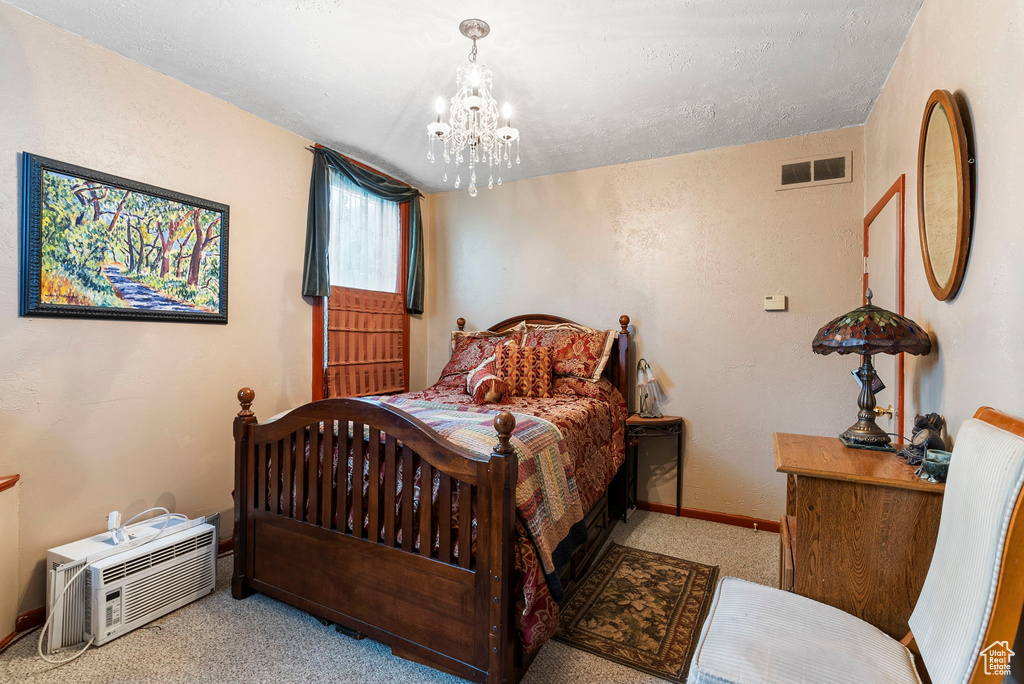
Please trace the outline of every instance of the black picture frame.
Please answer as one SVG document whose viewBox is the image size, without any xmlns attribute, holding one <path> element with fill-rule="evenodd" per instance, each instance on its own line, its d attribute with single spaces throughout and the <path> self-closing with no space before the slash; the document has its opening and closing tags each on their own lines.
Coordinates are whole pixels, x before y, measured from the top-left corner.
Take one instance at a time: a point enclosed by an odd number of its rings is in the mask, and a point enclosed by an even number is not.
<svg viewBox="0 0 1024 684">
<path fill-rule="evenodd" d="M 75 317 L 227 324 L 228 320 L 228 253 L 229 209 L 227 205 L 25 152 L 23 156 L 20 290 L 19 315 L 34 317 Z M 47 172 L 72 178 L 58 179 L 66 183 L 79 179 L 85 182 L 74 195 L 83 206 L 90 201 L 96 216 L 101 214 L 97 197 L 101 191 L 124 190 L 122 197 L 157 198 L 175 205 L 158 205 L 164 208 L 192 208 L 194 224 L 193 251 L 202 234 L 206 239 L 202 244 L 217 243 L 218 271 L 216 277 L 208 277 L 203 286 L 207 298 L 216 283 L 216 307 L 178 298 L 133 279 L 123 273 L 124 264 L 113 262 L 99 269 L 118 301 L 125 303 L 117 306 L 74 303 L 53 303 L 42 287 L 44 248 L 42 230 L 44 210 L 55 211 L 44 206 L 44 182 Z M 146 259 L 156 258 L 152 251 L 169 242 L 179 247 L 176 268 L 180 269 L 188 232 L 184 220 L 174 227 L 187 233 L 175 240 L 175 234 L 171 229 L 156 230 L 153 245 L 145 244 L 143 231 L 138 226 L 138 261 L 143 264 L 143 246 L 147 249 Z M 129 226 L 125 230 L 128 255 L 133 256 L 130 218 L 121 221 Z M 199 272 L 208 253 L 201 247 L 194 271 Z M 106 210 L 103 214 L 115 214 L 110 224 L 113 230 L 124 204 L 123 200 L 117 212 Z M 202 229 L 202 216 L 209 218 L 206 230 Z M 67 230 L 71 229 L 70 219 L 63 217 Z M 178 287 L 192 285 L 189 271 L 187 284 L 181 283 Z M 77 227 L 83 220 L 81 213 L 75 221 Z M 162 271 L 157 278 L 171 278 Z M 82 193 L 88 193 L 89 200 L 81 199 Z M 134 216 L 140 224 L 146 217 Z M 163 246 L 164 261 L 169 258 Z M 84 296 L 67 299 L 90 299 Z M 153 231 L 152 222 L 147 225 Z"/>
</svg>

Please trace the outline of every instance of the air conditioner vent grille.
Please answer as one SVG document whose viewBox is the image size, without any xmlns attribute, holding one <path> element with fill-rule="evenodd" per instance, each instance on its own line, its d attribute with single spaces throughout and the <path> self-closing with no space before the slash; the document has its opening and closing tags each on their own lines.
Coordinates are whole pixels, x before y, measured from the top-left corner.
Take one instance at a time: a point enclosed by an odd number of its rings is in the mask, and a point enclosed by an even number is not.
<svg viewBox="0 0 1024 684">
<path fill-rule="evenodd" d="M 798 183 L 807 183 L 812 181 L 812 167 L 810 162 L 796 162 L 798 163 L 783 164 L 781 170 L 781 185 L 790 185 Z"/>
<path fill-rule="evenodd" d="M 839 183 L 852 182 L 852 151 L 843 154 L 822 155 L 800 159 L 789 160 L 780 164 L 777 189 L 779 190 Z"/>
<path fill-rule="evenodd" d="M 65 599 L 60 606 L 63 612 L 62 631 L 62 644 L 79 644 L 86 623 L 84 606 L 85 598 L 89 596 L 89 588 L 87 584 L 87 572 L 82 572 L 71 584 L 65 595 Z M 80 566 L 76 566 L 73 571 L 66 571 L 65 581 L 78 572 Z"/>
<path fill-rule="evenodd" d="M 125 624 L 130 625 L 135 621 L 144 618 L 181 599 L 200 590 L 204 586 L 212 581 L 214 566 L 209 556 L 204 554 L 184 562 L 168 566 L 166 570 L 154 573 L 129 583 L 125 588 Z"/>
<path fill-rule="evenodd" d="M 813 180 L 817 181 L 837 179 L 845 177 L 845 157 L 841 156 L 839 157 L 815 160 L 813 164 L 814 167 Z"/>
<path fill-rule="evenodd" d="M 103 583 L 105 584 L 125 578 L 147 569 L 160 565 L 169 561 L 213 544 L 214 531 L 210 530 L 200 535 L 196 536 L 132 559 L 123 563 L 111 566 L 103 571 Z"/>
</svg>

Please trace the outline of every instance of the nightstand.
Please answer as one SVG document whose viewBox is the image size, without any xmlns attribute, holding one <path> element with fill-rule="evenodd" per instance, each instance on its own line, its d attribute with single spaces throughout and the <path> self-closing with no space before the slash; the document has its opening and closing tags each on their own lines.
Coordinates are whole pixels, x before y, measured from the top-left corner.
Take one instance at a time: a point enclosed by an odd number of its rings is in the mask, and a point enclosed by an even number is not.
<svg viewBox="0 0 1024 684">
<path fill-rule="evenodd" d="M 676 436 L 677 461 L 676 480 L 677 487 L 676 506 L 676 516 L 680 515 L 682 498 L 683 438 L 684 425 L 682 417 L 664 416 L 660 418 L 644 418 L 637 414 L 631 414 L 627 419 L 627 460 L 626 464 L 627 506 L 623 517 L 625 521 L 629 508 L 635 508 L 637 500 L 637 468 L 639 440 L 646 437 L 663 436 Z"/>
<path fill-rule="evenodd" d="M 837 438 L 777 433 L 773 435 L 776 470 L 787 474 L 786 515 L 780 520 L 780 587 L 841 609 L 872 624 L 894 638 L 902 638 L 909 630 L 907 623 L 925 579 L 936 540 L 945 484 L 930 483 L 915 476 L 913 467 L 891 452 L 847 448 Z"/>
</svg>

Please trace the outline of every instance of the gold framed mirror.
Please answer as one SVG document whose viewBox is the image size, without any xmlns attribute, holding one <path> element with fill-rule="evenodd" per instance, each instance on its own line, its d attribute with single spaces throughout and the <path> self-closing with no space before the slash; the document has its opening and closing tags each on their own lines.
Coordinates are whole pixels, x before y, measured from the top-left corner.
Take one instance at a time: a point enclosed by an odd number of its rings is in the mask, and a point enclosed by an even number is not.
<svg viewBox="0 0 1024 684">
<path fill-rule="evenodd" d="M 941 301 L 953 299 L 959 290 L 965 273 L 971 235 L 971 207 L 969 163 L 966 132 L 960 110 L 950 93 L 940 89 L 931 94 L 925 109 L 920 132 L 917 183 L 919 227 L 924 265 L 929 285 L 935 297 Z"/>
</svg>

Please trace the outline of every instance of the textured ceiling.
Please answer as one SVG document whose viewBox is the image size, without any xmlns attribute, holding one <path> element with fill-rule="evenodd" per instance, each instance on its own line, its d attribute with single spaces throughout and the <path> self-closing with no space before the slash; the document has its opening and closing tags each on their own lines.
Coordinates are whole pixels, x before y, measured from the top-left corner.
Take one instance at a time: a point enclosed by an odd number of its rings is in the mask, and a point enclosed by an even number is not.
<svg viewBox="0 0 1024 684">
<path fill-rule="evenodd" d="M 507 172 L 505 179 L 524 178 L 862 124 L 889 73 L 922 0 L 658 0 L 643 2 L 615 0 L 448 0 L 439 3 L 420 0 L 137 0 L 12 0 L 11 4 L 284 127 L 374 165 L 429 192 L 451 189 L 440 181 L 444 170 L 426 160 L 426 128 L 436 96 L 454 91 L 455 69 L 471 45 L 457 31 L 460 20 L 477 16 L 491 23 L 492 34 L 480 42 L 480 60 L 494 70 L 496 99 L 511 101 L 522 137 L 522 164 Z"/>
</svg>

